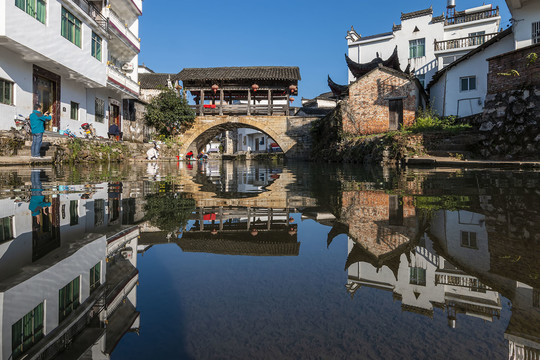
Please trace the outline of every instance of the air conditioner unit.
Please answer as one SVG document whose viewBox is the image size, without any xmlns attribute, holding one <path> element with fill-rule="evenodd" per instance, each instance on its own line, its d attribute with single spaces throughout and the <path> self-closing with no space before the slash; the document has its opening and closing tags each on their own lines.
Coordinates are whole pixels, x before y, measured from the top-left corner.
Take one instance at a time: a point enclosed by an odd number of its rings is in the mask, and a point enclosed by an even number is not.
<svg viewBox="0 0 540 360">
<path fill-rule="evenodd" d="M 134 70 L 134 68 L 133 64 L 129 63 L 127 63 L 123 65 L 122 68 L 123 71 L 127 71 L 130 72 Z"/>
</svg>

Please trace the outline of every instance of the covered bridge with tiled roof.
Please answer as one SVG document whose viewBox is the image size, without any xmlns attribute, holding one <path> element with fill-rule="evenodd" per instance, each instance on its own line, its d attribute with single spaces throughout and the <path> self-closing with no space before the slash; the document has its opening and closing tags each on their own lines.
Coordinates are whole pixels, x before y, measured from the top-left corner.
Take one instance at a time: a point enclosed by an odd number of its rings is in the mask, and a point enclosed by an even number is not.
<svg viewBox="0 0 540 360">
<path fill-rule="evenodd" d="M 175 77 L 183 82 L 184 91 L 189 91 L 194 98 L 196 104 L 194 107 L 198 115 L 289 115 L 291 96 L 298 94 L 298 81 L 301 80 L 299 67 L 277 66 L 257 66 L 255 67 L 227 67 L 205 68 L 185 68 Z"/>
</svg>

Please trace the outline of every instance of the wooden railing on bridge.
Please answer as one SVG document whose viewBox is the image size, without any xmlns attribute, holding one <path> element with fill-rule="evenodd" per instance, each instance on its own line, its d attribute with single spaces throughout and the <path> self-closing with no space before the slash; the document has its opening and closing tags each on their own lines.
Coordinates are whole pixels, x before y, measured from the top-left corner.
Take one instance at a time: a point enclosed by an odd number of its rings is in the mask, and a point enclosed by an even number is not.
<svg viewBox="0 0 540 360">
<path fill-rule="evenodd" d="M 221 105 L 218 104 L 212 105 L 205 104 L 204 106 L 198 105 L 191 105 L 190 107 L 195 111 L 197 116 L 234 115 L 289 115 L 289 106 L 280 104 L 279 105 L 275 104 L 268 105 L 268 104 L 261 105 L 247 104 L 237 104 L 231 105 L 227 104 Z"/>
</svg>

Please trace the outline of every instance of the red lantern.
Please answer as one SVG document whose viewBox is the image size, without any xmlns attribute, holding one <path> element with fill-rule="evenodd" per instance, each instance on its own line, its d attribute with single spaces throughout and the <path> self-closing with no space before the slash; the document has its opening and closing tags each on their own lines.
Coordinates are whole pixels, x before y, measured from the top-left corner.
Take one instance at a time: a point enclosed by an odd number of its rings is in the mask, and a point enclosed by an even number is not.
<svg viewBox="0 0 540 360">
<path fill-rule="evenodd" d="M 253 91 L 256 92 L 257 92 L 258 88 L 259 90 L 259 85 L 255 84 L 253 84 L 252 87 Z"/>
<path fill-rule="evenodd" d="M 290 97 L 289 100 L 291 103 L 294 102 L 295 99 L 292 97 Z"/>
<path fill-rule="evenodd" d="M 290 93 L 293 94 L 297 91 L 297 86 L 295 85 L 290 85 L 289 88 Z"/>
<path fill-rule="evenodd" d="M 250 234 L 253 236 L 257 236 L 258 234 L 258 230 L 254 228 L 252 228 Z"/>
<path fill-rule="evenodd" d="M 211 85 L 213 86 L 211 87 L 214 93 L 216 93 L 219 88 L 220 87 L 216 84 L 213 84 L 215 85 Z"/>
</svg>

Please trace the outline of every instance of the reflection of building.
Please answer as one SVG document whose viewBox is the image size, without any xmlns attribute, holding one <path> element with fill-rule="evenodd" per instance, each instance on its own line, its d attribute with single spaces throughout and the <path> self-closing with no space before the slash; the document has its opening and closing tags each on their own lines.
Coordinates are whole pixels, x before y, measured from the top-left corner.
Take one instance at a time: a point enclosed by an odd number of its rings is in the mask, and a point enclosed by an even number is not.
<svg viewBox="0 0 540 360">
<path fill-rule="evenodd" d="M 15 202 L 9 198 L 0 200 L 1 241 L 0 246 L 0 280 L 1 346 L 0 359 L 17 358 L 28 355 L 48 360 L 73 341 L 80 344 L 69 349 L 67 354 L 88 349 L 93 343 L 86 344 L 87 336 L 77 337 L 90 323 L 89 333 L 106 336 L 100 352 L 109 354 L 122 335 L 131 328 L 138 328 L 138 313 L 135 309 L 138 277 L 136 258 L 138 227 L 123 226 L 138 217 L 133 197 L 122 199 L 122 183 L 105 183 L 97 186 L 58 187 L 58 191 L 32 191 L 31 203 Z M 105 333 L 104 322 L 109 324 Z"/>
<path fill-rule="evenodd" d="M 189 230 L 184 231 L 181 237 L 177 241 L 184 252 L 201 252 L 234 255 L 267 256 L 298 256 L 300 244 L 297 240 L 297 225 L 289 222 L 289 211 L 285 209 L 235 208 L 221 208 L 200 208 L 194 216 L 195 221 Z"/>
<path fill-rule="evenodd" d="M 375 198 L 376 192 L 372 192 L 367 196 L 361 196 L 352 207 L 344 196 L 343 207 L 349 219 L 349 253 L 346 264 L 349 273 L 347 289 L 353 295 L 362 285 L 392 291 L 394 298 L 401 300 L 403 310 L 433 316 L 434 308 L 438 307 L 447 310 L 450 327 L 455 325 L 458 312 L 490 321 L 500 316 L 501 304 L 498 293 L 492 290 L 477 278 L 466 273 L 438 254 L 434 246 L 441 246 L 441 240 L 435 245 L 427 235 L 420 237 L 414 233 L 416 221 L 412 199 L 405 198 L 399 201 L 400 207 L 392 206 L 392 195 L 380 194 Z M 457 256 L 469 259 L 477 259 L 479 270 L 487 268 L 482 264 L 487 260 L 489 266 L 489 254 L 483 216 L 465 211 L 453 212 L 438 212 L 431 224 L 431 232 L 443 231 L 444 247 Z M 394 224 L 393 232 L 385 227 Z M 409 220 L 403 217 L 403 211 L 409 215 Z M 355 214 L 359 220 L 352 220 L 351 214 Z"/>
</svg>

